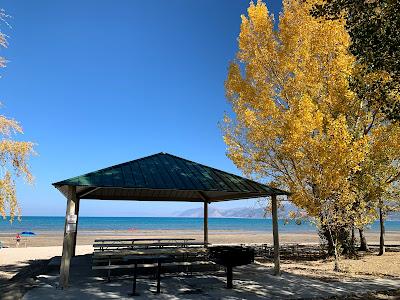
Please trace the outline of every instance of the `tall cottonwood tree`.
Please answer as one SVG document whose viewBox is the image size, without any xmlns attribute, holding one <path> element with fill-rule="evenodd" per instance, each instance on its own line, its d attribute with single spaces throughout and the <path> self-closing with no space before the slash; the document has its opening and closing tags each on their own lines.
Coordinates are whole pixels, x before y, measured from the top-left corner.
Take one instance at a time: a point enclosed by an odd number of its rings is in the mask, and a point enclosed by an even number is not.
<svg viewBox="0 0 400 300">
<path fill-rule="evenodd" d="M 389 123 L 382 120 L 378 120 L 374 130 L 372 130 L 371 137 L 370 147 L 367 159 L 363 162 L 361 172 L 358 173 L 354 181 L 359 197 L 364 198 L 364 218 L 359 218 L 368 224 L 375 219 L 379 218 L 381 230 L 380 235 L 380 255 L 384 254 L 384 221 L 387 213 L 391 211 L 399 210 L 400 206 L 400 188 L 399 184 L 400 170 L 400 127 L 397 122 Z"/>
<path fill-rule="evenodd" d="M 0 213 L 4 219 L 9 215 L 11 221 L 16 215 L 20 215 L 20 208 L 18 204 L 16 193 L 16 177 L 22 177 L 28 182 L 32 183 L 33 179 L 27 162 L 29 157 L 34 153 L 34 144 L 31 142 L 20 141 L 15 139 L 16 135 L 23 134 L 22 128 L 17 121 L 6 117 L 4 115 L 0 115 L 0 197 Z M 0 32 L 0 45 L 3 49 L 7 47 L 7 42 L 6 35 L 2 32 Z M 4 10 L 0 10 L 0 19 L 4 24 L 7 16 Z M 5 68 L 7 60 L 2 56 L 0 56 L 0 67 Z"/>
<path fill-rule="evenodd" d="M 310 15 L 310 9 L 319 1 L 284 0 L 278 30 L 274 30 L 274 19 L 263 2 L 251 3 L 248 9 L 248 17 L 242 16 L 242 20 L 237 58 L 230 66 L 226 86 L 227 97 L 232 105 L 234 117 L 224 116 L 224 139 L 228 148 L 228 155 L 239 168 L 249 175 L 272 179 L 275 184 L 292 192 L 291 199 L 295 204 L 317 220 L 322 228 L 327 229 L 335 251 L 335 269 L 339 268 L 337 245 L 339 233 L 351 223 L 362 223 L 365 214 L 360 214 L 366 200 L 358 197 L 358 186 L 354 182 L 370 152 L 374 139 L 374 134 L 379 136 L 377 129 L 381 124 L 381 113 L 366 109 L 365 100 L 360 98 L 350 88 L 348 79 L 356 72 L 354 65 L 355 59 L 348 51 L 350 41 L 343 18 L 329 21 L 317 20 Z"/>
</svg>

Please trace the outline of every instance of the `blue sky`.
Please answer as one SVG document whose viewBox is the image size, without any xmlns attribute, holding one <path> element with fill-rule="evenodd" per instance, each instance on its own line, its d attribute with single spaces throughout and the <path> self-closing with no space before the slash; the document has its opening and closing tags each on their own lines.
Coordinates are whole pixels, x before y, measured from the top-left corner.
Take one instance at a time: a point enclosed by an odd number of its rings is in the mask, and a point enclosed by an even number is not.
<svg viewBox="0 0 400 300">
<path fill-rule="evenodd" d="M 22 139 L 36 142 L 38 155 L 31 160 L 31 167 L 36 179 L 34 186 L 19 185 L 18 195 L 24 215 L 63 215 L 65 211 L 65 199 L 50 183 L 119 163 L 163 151 L 237 174 L 241 173 L 224 154 L 226 150 L 218 124 L 229 107 L 224 95 L 224 83 L 228 65 L 235 55 L 240 24 L 240 15 L 245 13 L 249 2 L 236 0 L 180 1 L 175 0 L 161 1 L 90 0 L 46 1 L 3 0 L 1 5 L 12 17 L 9 21 L 13 28 L 1 28 L 9 37 L 9 48 L 0 52 L 10 61 L 6 69 L 1 70 L 0 97 L 3 107 L 0 113 L 20 121 L 24 128 L 25 133 Z M 159 216 L 198 206 L 194 204 L 141 202 L 82 201 L 81 216 Z M 213 206 L 225 208 L 253 205 L 251 201 L 233 201 Z M 267 1 L 268 8 L 277 15 L 281 5 L 280 1 Z"/>
</svg>

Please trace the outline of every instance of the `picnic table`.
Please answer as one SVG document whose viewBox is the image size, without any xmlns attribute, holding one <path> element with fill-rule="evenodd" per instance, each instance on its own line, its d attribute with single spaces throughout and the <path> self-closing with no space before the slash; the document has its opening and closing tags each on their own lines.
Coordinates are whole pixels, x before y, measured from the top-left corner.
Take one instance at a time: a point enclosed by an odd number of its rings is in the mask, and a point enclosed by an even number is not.
<svg viewBox="0 0 400 300">
<path fill-rule="evenodd" d="M 192 272 L 193 268 L 201 268 L 206 267 L 205 262 L 209 264 L 205 256 L 205 252 L 204 243 L 196 242 L 191 242 L 196 239 L 186 238 L 142 238 L 138 239 L 97 239 L 93 245 L 94 249 L 92 270 L 107 270 L 107 280 L 110 281 L 112 270 L 127 269 L 131 269 L 135 266 L 132 264 L 124 264 L 124 257 L 133 255 L 140 256 L 156 256 L 169 255 L 174 258 L 174 261 L 164 265 L 169 269 L 174 268 Z M 141 268 L 146 267 L 141 264 Z M 151 243 L 145 243 L 149 241 Z"/>
<path fill-rule="evenodd" d="M 128 255 L 123 257 L 124 262 L 133 262 L 134 266 L 133 275 L 132 292 L 130 295 L 134 296 L 137 295 L 136 290 L 137 269 L 137 265 L 140 263 L 157 263 L 156 274 L 157 284 L 157 288 L 156 292 L 160 294 L 160 290 L 161 268 L 161 264 L 166 261 L 170 260 L 173 258 L 169 255 Z"/>
</svg>

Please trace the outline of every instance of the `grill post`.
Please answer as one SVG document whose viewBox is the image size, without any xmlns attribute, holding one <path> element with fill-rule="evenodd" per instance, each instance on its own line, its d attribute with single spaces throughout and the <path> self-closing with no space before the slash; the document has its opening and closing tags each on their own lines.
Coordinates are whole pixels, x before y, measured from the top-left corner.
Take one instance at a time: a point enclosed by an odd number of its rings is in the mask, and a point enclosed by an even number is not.
<svg viewBox="0 0 400 300">
<path fill-rule="evenodd" d="M 254 262 L 254 255 L 255 253 L 254 248 L 249 247 L 235 246 L 212 246 L 207 249 L 210 255 L 210 259 L 216 263 L 225 267 L 226 275 L 226 289 L 233 289 L 233 267 L 243 265 L 249 264 Z"/>
</svg>

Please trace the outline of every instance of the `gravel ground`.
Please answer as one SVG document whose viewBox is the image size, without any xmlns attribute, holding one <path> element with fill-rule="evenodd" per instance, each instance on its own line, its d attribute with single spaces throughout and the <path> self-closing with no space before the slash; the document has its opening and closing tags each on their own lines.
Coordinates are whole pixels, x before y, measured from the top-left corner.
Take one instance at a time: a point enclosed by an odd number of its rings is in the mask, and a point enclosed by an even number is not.
<svg viewBox="0 0 400 300">
<path fill-rule="evenodd" d="M 330 258 L 328 259 L 309 261 L 281 260 L 281 270 L 287 272 L 294 274 L 311 276 L 316 279 L 328 281 L 333 281 L 348 278 L 360 279 L 365 278 L 383 278 L 400 279 L 400 252 L 388 252 L 381 256 L 371 252 L 372 253 L 362 253 L 358 259 L 341 258 L 340 263 L 341 271 L 337 272 L 333 271 L 334 265 L 334 260 Z M 273 265 L 271 261 L 261 262 L 269 267 Z"/>
</svg>

